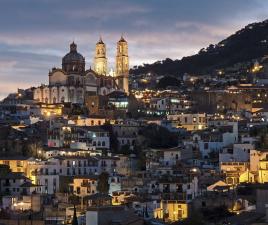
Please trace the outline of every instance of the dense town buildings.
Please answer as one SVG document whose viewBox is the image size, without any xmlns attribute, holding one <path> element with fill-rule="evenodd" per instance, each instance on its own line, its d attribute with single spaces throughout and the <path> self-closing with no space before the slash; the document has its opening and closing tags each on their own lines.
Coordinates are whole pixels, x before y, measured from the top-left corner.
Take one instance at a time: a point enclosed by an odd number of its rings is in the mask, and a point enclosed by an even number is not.
<svg viewBox="0 0 268 225">
<path fill-rule="evenodd" d="M 106 46 L 102 39 L 97 42 L 92 68 L 86 69 L 85 58 L 78 52 L 76 43 L 70 44 L 70 52 L 62 58 L 62 68 L 53 68 L 49 73 L 49 84 L 12 93 L 0 103 L 0 177 L 1 211 L 8 221 L 16 220 L 18 211 L 23 219 L 32 218 L 36 224 L 43 221 L 47 224 L 69 224 L 76 216 L 79 225 L 120 224 L 161 224 L 193 220 L 194 215 L 202 214 L 207 224 L 211 224 L 208 214 L 216 215 L 218 209 L 226 213 L 218 220 L 224 223 L 227 216 L 237 217 L 241 213 L 264 217 L 267 202 L 268 162 L 268 88 L 265 83 L 265 76 L 261 76 L 262 84 L 254 81 L 246 83 L 234 78 L 233 74 L 221 73 L 206 75 L 183 75 L 176 85 L 158 86 L 164 76 L 150 74 L 130 75 L 129 71 L 128 44 L 122 36 L 117 44 L 115 73 L 108 74 Z M 267 71 L 267 65 L 255 64 L 252 69 L 257 79 L 259 70 Z M 4 221 L 0 216 L 0 223 Z"/>
</svg>

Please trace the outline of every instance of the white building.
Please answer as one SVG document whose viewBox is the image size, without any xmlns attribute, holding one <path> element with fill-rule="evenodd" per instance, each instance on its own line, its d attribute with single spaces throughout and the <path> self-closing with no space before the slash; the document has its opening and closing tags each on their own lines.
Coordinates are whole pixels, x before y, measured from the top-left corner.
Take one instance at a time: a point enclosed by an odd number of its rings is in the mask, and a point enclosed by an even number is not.
<svg viewBox="0 0 268 225">
<path fill-rule="evenodd" d="M 44 191 L 45 194 L 49 194 L 51 195 L 57 193 L 55 192 L 59 192 L 59 185 L 60 187 L 59 180 L 59 174 L 47 174 L 49 175 L 43 174 L 37 174 L 36 177 L 36 181 L 37 185 L 41 185 L 43 187 Z"/>
<path fill-rule="evenodd" d="M 181 150 L 178 148 L 173 148 L 171 149 L 163 149 L 163 164 L 166 166 L 175 166 L 178 161 L 181 160 Z"/>
<path fill-rule="evenodd" d="M 219 162 L 248 162 L 250 158 L 250 152 L 253 148 L 254 150 L 254 145 L 245 143 L 237 143 L 230 146 L 228 148 L 228 146 L 222 149 L 219 154 Z"/>
<path fill-rule="evenodd" d="M 80 149 L 85 149 L 85 145 L 89 149 L 106 149 L 106 150 L 110 149 L 110 140 L 109 133 L 98 126 L 86 126 L 66 125 L 61 125 L 50 128 L 48 135 L 48 147 L 67 147 Z"/>
<path fill-rule="evenodd" d="M 205 113 L 189 114 L 183 113 L 179 113 L 181 114 L 177 114 L 167 115 L 167 119 L 173 122 L 174 123 L 176 122 L 178 128 L 181 127 L 186 129 L 190 131 L 197 130 L 201 130 L 206 128 L 207 126 L 207 120 L 206 115 Z"/>
<path fill-rule="evenodd" d="M 42 186 L 32 184 L 31 180 L 23 175 L 23 173 L 14 172 L 10 172 L 10 173 L 1 176 L 0 179 L 0 192 L 1 194 L 17 196 L 26 195 L 30 195 L 34 193 L 43 193 L 43 189 Z"/>
</svg>

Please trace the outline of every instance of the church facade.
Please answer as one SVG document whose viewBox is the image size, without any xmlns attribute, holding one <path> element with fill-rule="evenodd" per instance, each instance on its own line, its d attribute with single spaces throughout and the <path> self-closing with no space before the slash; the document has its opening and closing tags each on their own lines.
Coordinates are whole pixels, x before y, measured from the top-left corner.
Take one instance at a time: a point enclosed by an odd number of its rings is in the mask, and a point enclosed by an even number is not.
<svg viewBox="0 0 268 225">
<path fill-rule="evenodd" d="M 83 104 L 87 96 L 105 96 L 115 91 L 122 91 L 128 95 L 129 93 L 128 83 L 129 69 L 128 45 L 125 39 L 122 37 L 117 43 L 117 49 L 115 70 L 115 74 L 109 75 L 107 71 L 107 67 L 106 46 L 102 39 L 99 40 L 96 45 L 93 69 L 86 69 L 85 63 L 85 59 L 77 50 L 77 46 L 74 42 L 70 44 L 70 51 L 62 59 L 62 68 L 53 68 L 49 73 L 49 84 L 38 87 L 34 90 L 34 100 L 40 102 L 49 104 L 64 103 L 66 102 Z"/>
</svg>

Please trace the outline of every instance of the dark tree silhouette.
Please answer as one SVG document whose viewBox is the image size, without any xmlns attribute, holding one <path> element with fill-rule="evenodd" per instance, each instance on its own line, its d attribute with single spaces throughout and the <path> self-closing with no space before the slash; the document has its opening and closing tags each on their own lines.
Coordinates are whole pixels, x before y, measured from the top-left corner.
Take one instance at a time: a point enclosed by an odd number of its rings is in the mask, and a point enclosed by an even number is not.
<svg viewBox="0 0 268 225">
<path fill-rule="evenodd" d="M 102 172 L 99 176 L 97 188 L 98 192 L 108 194 L 109 190 L 109 181 L 108 183 L 109 174 L 106 172 Z"/>
</svg>

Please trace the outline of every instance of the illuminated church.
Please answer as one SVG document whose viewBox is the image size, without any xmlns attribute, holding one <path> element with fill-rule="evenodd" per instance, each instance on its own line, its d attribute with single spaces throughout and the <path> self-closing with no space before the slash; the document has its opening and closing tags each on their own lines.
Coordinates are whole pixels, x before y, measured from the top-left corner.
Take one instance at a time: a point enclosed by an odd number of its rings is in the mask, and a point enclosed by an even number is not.
<svg viewBox="0 0 268 225">
<path fill-rule="evenodd" d="M 85 59 L 77 50 L 77 46 L 74 42 L 70 44 L 70 52 L 65 55 L 62 59 L 62 68 L 53 68 L 49 73 L 49 85 L 43 85 L 35 89 L 34 94 L 34 99 L 39 102 L 51 104 L 68 102 L 73 103 L 78 103 L 83 104 L 87 96 L 105 96 L 115 91 L 120 91 L 129 94 L 128 80 L 129 72 L 128 42 L 122 37 L 117 43 L 117 49 L 116 58 L 115 73 L 108 74 L 107 69 L 106 44 L 100 39 L 96 44 L 93 68 L 87 69 L 85 67 Z"/>
</svg>

